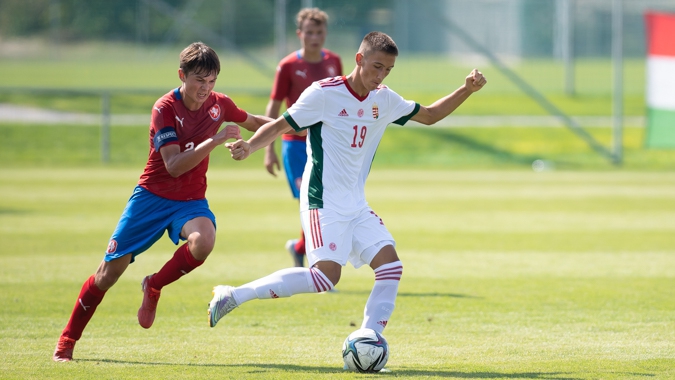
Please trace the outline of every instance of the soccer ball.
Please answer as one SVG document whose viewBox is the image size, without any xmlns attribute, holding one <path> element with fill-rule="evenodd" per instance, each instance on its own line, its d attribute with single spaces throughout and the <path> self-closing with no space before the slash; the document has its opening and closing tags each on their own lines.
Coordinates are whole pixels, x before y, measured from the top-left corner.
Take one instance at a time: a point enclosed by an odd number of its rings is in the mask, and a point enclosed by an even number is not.
<svg viewBox="0 0 675 380">
<path fill-rule="evenodd" d="M 387 341 L 380 333 L 368 328 L 362 328 L 351 333 L 346 339 L 343 344 L 342 354 L 345 365 L 345 369 L 362 372 L 377 372 L 381 370 L 387 362 L 389 354 L 389 349 Z"/>
</svg>

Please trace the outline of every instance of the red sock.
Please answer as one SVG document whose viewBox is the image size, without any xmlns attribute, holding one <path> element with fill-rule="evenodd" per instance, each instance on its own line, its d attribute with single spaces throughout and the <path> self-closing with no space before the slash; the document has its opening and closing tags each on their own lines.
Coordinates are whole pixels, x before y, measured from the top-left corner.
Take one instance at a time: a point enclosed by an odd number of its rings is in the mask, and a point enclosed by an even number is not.
<svg viewBox="0 0 675 380">
<path fill-rule="evenodd" d="M 301 236 L 299 240 L 297 242 L 294 247 L 296 253 L 297 252 L 299 254 L 306 254 L 305 245 L 305 238 L 304 231 L 301 231 Z"/>
<path fill-rule="evenodd" d="M 190 272 L 199 266 L 203 264 L 204 261 L 197 260 L 191 255 L 187 242 L 177 249 L 173 256 L 169 261 L 165 263 L 163 267 L 148 280 L 148 285 L 157 290 L 161 290 L 165 286 L 177 280 L 184 275 Z"/>
<path fill-rule="evenodd" d="M 100 303 L 105 295 L 105 291 L 99 289 L 95 284 L 95 276 L 91 275 L 84 283 L 82 287 L 77 301 L 74 307 L 69 320 L 65 328 L 61 334 L 72 339 L 79 340 L 84 329 L 93 315 L 97 307 Z"/>
</svg>

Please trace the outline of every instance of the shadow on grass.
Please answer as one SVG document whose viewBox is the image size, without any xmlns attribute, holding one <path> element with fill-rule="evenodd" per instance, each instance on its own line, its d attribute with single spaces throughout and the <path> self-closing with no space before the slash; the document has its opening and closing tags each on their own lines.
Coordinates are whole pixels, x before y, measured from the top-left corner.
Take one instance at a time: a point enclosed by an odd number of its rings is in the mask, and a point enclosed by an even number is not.
<svg viewBox="0 0 675 380">
<path fill-rule="evenodd" d="M 458 134 L 446 129 L 428 129 L 424 132 L 433 139 L 446 142 L 446 143 L 459 145 L 476 152 L 482 153 L 492 157 L 498 161 L 526 166 L 530 166 L 535 159 L 542 158 L 532 155 L 526 155 L 514 153 L 480 141 Z"/>
<path fill-rule="evenodd" d="M 398 292 L 396 297 L 437 297 L 460 298 L 464 298 L 479 299 L 484 297 L 480 297 L 463 294 L 449 293 L 440 293 L 436 292 L 430 293 L 416 293 L 402 292 Z M 370 294 L 371 289 L 361 290 L 346 290 L 336 289 L 336 294 L 361 295 L 366 294 Z"/>
<path fill-rule="evenodd" d="M 587 377 L 583 376 L 577 377 L 570 373 L 558 372 L 516 372 L 512 373 L 488 372 L 470 372 L 435 370 L 395 369 L 387 372 L 378 373 L 377 377 L 437 377 L 479 379 L 505 379 L 516 378 L 562 380 L 578 380 Z M 219 364 L 187 363 L 149 362 L 126 360 L 102 359 L 76 359 L 75 362 L 109 363 L 113 364 L 159 366 L 209 367 L 220 368 L 243 368 L 250 367 L 252 372 L 262 372 L 273 371 L 294 372 L 313 373 L 317 376 L 335 374 L 347 374 L 345 370 L 332 367 L 308 366 L 281 364 Z M 653 377 L 656 375 L 643 373 L 623 374 L 628 376 Z"/>
<path fill-rule="evenodd" d="M 0 215 L 21 215 L 31 213 L 31 211 L 26 210 L 10 209 L 4 208 L 0 208 Z"/>
</svg>

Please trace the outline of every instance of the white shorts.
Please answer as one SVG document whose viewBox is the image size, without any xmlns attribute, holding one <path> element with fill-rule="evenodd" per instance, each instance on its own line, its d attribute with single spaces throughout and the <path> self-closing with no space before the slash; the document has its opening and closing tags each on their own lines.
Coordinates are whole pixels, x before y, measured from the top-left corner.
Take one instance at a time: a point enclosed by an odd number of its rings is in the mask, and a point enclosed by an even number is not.
<svg viewBox="0 0 675 380">
<path fill-rule="evenodd" d="M 385 226 L 380 217 L 368 207 L 358 213 L 350 215 L 342 215 L 332 210 L 322 209 L 314 209 L 301 212 L 302 227 L 305 232 L 306 250 L 308 261 L 310 267 L 319 261 L 332 261 L 345 266 L 348 260 L 356 269 L 365 264 L 369 264 L 382 247 L 389 245 L 395 246 L 395 242 L 392 236 Z"/>
</svg>

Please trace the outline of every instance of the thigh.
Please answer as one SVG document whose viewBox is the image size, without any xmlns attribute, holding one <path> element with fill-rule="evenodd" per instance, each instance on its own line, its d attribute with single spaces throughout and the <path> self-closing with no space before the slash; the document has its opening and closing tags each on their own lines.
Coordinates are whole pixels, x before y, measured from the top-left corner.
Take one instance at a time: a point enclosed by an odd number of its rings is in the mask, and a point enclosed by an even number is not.
<svg viewBox="0 0 675 380">
<path fill-rule="evenodd" d="M 305 232 L 306 249 L 309 265 L 310 267 L 319 261 L 332 261 L 345 266 L 352 249 L 352 226 L 350 218 L 339 214 L 331 210 L 321 209 L 312 209 L 301 212 L 302 227 Z"/>
<path fill-rule="evenodd" d="M 132 254 L 130 262 L 134 262 L 136 256 L 148 249 L 161 237 L 171 221 L 172 209 L 166 205 L 170 204 L 165 200 L 152 194 L 141 187 L 137 186 L 127 204 L 110 239 L 104 260 L 110 262 L 126 255 Z"/>
<path fill-rule="evenodd" d="M 355 225 L 353 233 L 353 249 L 349 261 L 357 268 L 365 264 L 369 264 L 376 254 L 385 246 L 390 245 L 395 248 L 395 240 L 384 224 L 383 220 L 370 208 L 365 208 L 354 221 Z"/>
<path fill-rule="evenodd" d="M 167 229 L 169 237 L 176 245 L 182 240 L 187 240 L 189 234 L 197 228 L 203 228 L 207 232 L 213 229 L 213 235 L 215 240 L 216 219 L 214 214 L 210 209 L 206 198 L 199 200 L 180 202 L 173 211 L 171 218 L 171 222 Z M 208 220 L 200 220 L 200 222 L 191 222 L 202 217 Z M 190 226 L 186 229 L 185 227 L 190 221 Z"/>
</svg>

